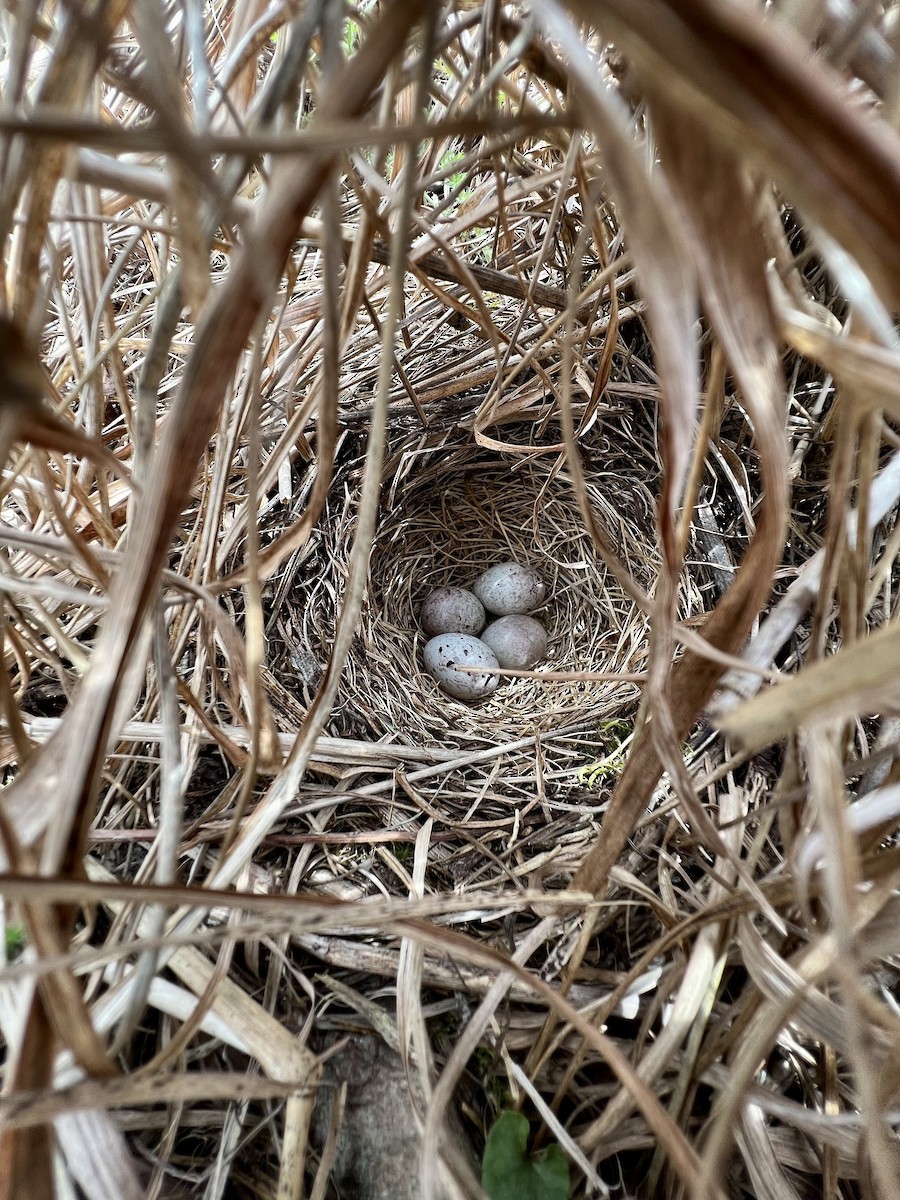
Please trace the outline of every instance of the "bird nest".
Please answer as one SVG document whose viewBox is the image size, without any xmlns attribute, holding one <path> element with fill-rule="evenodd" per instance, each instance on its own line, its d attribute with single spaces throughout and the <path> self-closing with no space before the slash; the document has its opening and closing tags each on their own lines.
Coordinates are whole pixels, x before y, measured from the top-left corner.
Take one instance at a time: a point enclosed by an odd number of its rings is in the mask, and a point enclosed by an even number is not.
<svg viewBox="0 0 900 1200">
<path fill-rule="evenodd" d="M 367 597 L 334 710 L 332 732 L 346 736 L 384 737 L 416 745 L 468 749 L 514 742 L 550 731 L 588 729 L 634 715 L 639 690 L 632 681 L 576 678 L 584 672 L 632 673 L 644 669 L 648 620 L 607 569 L 585 525 L 576 493 L 557 452 L 502 454 L 480 447 L 470 433 L 456 429 L 451 433 L 407 436 L 394 442 L 386 464 L 380 518 L 372 552 Z M 423 669 L 422 651 L 426 638 L 417 620 L 422 600 L 432 588 L 444 585 L 469 586 L 488 565 L 511 559 L 535 566 L 547 584 L 547 602 L 537 614 L 550 637 L 545 661 L 536 667 L 537 678 L 505 678 L 490 696 L 473 705 L 445 696 Z M 291 623 L 296 641 L 319 669 L 327 662 L 348 569 L 362 460 L 354 456 L 337 472 L 315 550 L 293 576 L 290 591 Z M 603 462 L 603 474 L 586 474 L 586 493 L 593 515 L 618 555 L 641 586 L 650 587 L 659 565 L 652 521 L 655 501 L 646 481 L 656 477 L 656 461 L 635 463 L 632 447 L 615 463 L 615 438 L 609 429 L 582 446 L 585 461 Z M 563 680 L 539 677 L 548 673 L 573 675 Z"/>
</svg>

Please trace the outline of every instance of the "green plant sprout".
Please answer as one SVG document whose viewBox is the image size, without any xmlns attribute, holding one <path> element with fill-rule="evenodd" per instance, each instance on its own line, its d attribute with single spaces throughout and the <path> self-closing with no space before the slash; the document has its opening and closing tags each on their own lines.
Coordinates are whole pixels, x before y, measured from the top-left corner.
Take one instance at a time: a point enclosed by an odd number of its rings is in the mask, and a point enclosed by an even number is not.
<svg viewBox="0 0 900 1200">
<path fill-rule="evenodd" d="M 485 1092 L 492 1109 L 499 1112 L 509 1107 L 515 1100 L 505 1082 L 505 1076 L 496 1070 L 496 1061 L 494 1052 L 486 1045 L 476 1048 L 472 1058 L 472 1070 Z"/>
<path fill-rule="evenodd" d="M 554 1143 L 535 1156 L 529 1156 L 527 1152 L 529 1125 L 525 1115 L 514 1111 L 505 1111 L 500 1114 L 489 1133 L 484 1153 L 481 1184 L 484 1190 L 493 1200 L 566 1200 L 569 1193 L 569 1164 L 561 1148 Z"/>
<path fill-rule="evenodd" d="M 343 47 L 345 58 L 350 59 L 358 49 L 360 40 L 360 28 L 358 23 L 351 18 L 348 18 L 344 30 Z"/>
<path fill-rule="evenodd" d="M 473 188 L 464 186 L 469 173 L 466 169 L 449 173 L 444 181 L 450 193 L 461 189 L 454 199 L 449 211 L 455 211 L 458 206 L 468 200 L 473 193 Z M 463 150 L 455 146 L 451 146 L 440 158 L 438 164 L 438 174 L 440 175 L 447 171 L 457 162 L 463 161 L 466 156 Z"/>
<path fill-rule="evenodd" d="M 23 926 L 17 925 L 7 925 L 5 933 L 5 939 L 6 961 L 11 962 L 17 958 L 24 948 L 25 944 L 25 930 Z"/>
<path fill-rule="evenodd" d="M 628 749 L 633 738 L 634 730 L 633 723 L 618 719 L 614 719 L 599 724 L 598 731 L 605 745 L 610 745 L 612 749 L 600 759 L 581 767 L 578 772 L 578 779 L 581 784 L 591 787 L 603 776 L 618 773 L 624 767 Z"/>
</svg>

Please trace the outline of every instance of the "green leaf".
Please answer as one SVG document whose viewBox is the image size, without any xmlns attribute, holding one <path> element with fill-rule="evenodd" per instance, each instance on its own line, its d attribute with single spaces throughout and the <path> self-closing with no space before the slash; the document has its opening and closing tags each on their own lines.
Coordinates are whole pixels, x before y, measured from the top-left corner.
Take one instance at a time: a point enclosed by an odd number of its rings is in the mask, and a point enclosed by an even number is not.
<svg viewBox="0 0 900 1200">
<path fill-rule="evenodd" d="M 567 1159 L 559 1146 L 553 1145 L 534 1157 L 527 1155 L 528 1122 L 523 1114 L 513 1111 L 504 1111 L 492 1126 L 485 1148 L 482 1172 L 482 1187 L 493 1200 L 566 1200 L 569 1192 L 569 1168 Z"/>
<path fill-rule="evenodd" d="M 9 925 L 6 928 L 6 958 L 8 962 L 13 961 L 21 952 L 25 944 L 25 930 L 23 926 Z"/>
</svg>

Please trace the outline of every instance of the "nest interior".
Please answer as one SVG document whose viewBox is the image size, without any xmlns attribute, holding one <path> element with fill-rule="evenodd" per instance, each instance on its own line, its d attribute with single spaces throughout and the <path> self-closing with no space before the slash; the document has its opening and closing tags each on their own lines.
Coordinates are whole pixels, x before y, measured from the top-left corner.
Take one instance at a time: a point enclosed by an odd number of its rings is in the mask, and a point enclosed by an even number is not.
<svg viewBox="0 0 900 1200">
<path fill-rule="evenodd" d="M 537 614 L 549 634 L 548 653 L 538 672 L 638 672 L 644 669 L 648 619 L 608 572 L 587 528 L 573 484 L 558 451 L 536 447 L 533 453 L 501 453 L 479 446 L 469 430 L 453 428 L 438 432 L 412 432 L 394 442 L 386 462 L 380 521 L 372 552 L 367 599 L 333 714 L 332 732 L 462 749 L 513 742 L 531 735 L 589 727 L 635 714 L 638 687 L 620 680 L 505 678 L 493 694 L 475 705 L 455 700 L 441 692 L 422 667 L 422 649 L 426 640 L 417 620 L 422 600 L 432 588 L 447 585 L 469 586 L 487 566 L 510 559 L 535 565 L 548 585 L 548 600 Z M 285 600 L 289 627 L 321 671 L 329 655 L 352 544 L 361 461 L 355 457 L 341 465 L 315 551 L 290 573 L 291 585 Z M 583 442 L 586 495 L 596 522 L 639 583 L 650 585 L 658 552 L 653 527 L 654 496 L 646 481 L 657 474 L 652 458 L 636 471 L 631 446 L 627 473 L 610 466 L 609 447 L 621 433 L 610 419 Z M 285 644 L 273 671 L 289 687 L 305 669 Z M 685 615 L 693 608 L 697 596 L 689 589 L 682 598 Z M 604 471 L 590 472 L 592 449 Z"/>
</svg>

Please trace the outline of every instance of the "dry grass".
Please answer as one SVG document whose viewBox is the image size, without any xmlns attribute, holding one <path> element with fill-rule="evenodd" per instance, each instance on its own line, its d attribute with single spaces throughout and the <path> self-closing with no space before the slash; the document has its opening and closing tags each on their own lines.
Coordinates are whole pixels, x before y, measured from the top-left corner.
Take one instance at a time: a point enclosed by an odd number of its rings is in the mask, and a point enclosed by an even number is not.
<svg viewBox="0 0 900 1200">
<path fill-rule="evenodd" d="M 632 716 L 637 689 L 620 678 L 643 668 L 648 620 L 599 567 L 566 473 L 548 479 L 557 456 L 542 456 L 511 469 L 496 453 L 480 451 L 465 433 L 428 439 L 416 433 L 391 454 L 358 639 L 351 650 L 332 720 L 350 732 L 391 735 L 418 745 L 481 746 L 572 725 L 595 727 L 599 721 Z M 431 588 L 454 583 L 469 586 L 488 563 L 506 558 L 539 563 L 551 597 L 542 612 L 550 636 L 547 669 L 576 676 L 570 683 L 542 684 L 539 678 L 512 679 L 479 706 L 453 702 L 439 692 L 420 666 L 423 637 L 417 627 L 420 603 Z M 318 547 L 298 570 L 285 572 L 283 629 L 287 664 L 298 645 L 324 663 L 333 636 L 335 601 L 347 572 L 347 543 L 356 497 L 348 486 L 340 513 L 328 511 Z M 649 581 L 654 557 L 651 495 L 639 481 L 617 476 L 608 454 L 609 477 L 588 489 L 598 519 L 611 527 L 610 541 L 622 549 Z M 601 666 L 614 677 L 604 683 L 576 678 L 585 668 Z M 336 474 L 339 482 L 354 475 L 355 462 Z M 601 450 L 609 447 L 609 430 Z"/>
<path fill-rule="evenodd" d="M 900 176 L 898 6 L 608 0 L 599 13 L 581 0 L 544 0 L 535 9 L 426 2 L 164 5 L 144 0 L 98 6 L 15 5 L 2 15 L 4 103 L 0 111 L 2 618 L 0 882 L 8 961 L 1 987 L 0 1200 L 68 1196 L 336 1197 L 340 1103 L 330 1135 L 313 1111 L 334 1038 L 368 1032 L 400 1055 L 422 1133 L 421 1195 L 480 1196 L 474 1165 L 498 1110 L 521 1105 L 538 1144 L 558 1140 L 572 1164 L 572 1196 L 898 1199 L 898 630 Z M 536 563 L 548 580 L 549 661 L 472 707 L 442 697 L 421 669 L 416 613 L 424 592 L 511 556 Z"/>
</svg>

